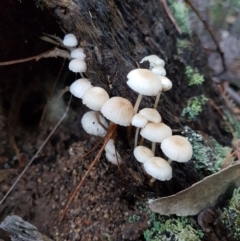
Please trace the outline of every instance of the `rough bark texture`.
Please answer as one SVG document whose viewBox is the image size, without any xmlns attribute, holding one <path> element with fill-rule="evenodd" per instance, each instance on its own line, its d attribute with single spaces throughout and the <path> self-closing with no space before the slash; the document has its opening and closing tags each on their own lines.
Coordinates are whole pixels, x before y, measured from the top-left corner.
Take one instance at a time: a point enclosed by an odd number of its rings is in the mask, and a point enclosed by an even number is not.
<svg viewBox="0 0 240 241">
<path fill-rule="evenodd" d="M 43 11 L 34 7 L 35 2 L 23 1 L 22 5 L 15 0 L 8 0 L 0 5 L 1 14 L 8 23 L 0 22 L 2 33 L 0 39 L 3 43 L 1 61 L 33 56 L 49 49 L 53 46 L 36 39 L 44 32 L 63 36 L 56 23 L 63 29 L 76 35 L 87 56 L 86 60 L 88 68 L 86 76 L 92 80 L 93 85 L 104 87 L 111 96 L 121 95 L 134 103 L 138 95 L 126 86 L 126 76 L 128 72 L 137 67 L 137 63 L 146 55 L 155 54 L 164 59 L 168 76 L 173 82 L 172 90 L 162 95 L 158 108 L 164 122 L 174 129 L 180 128 L 186 124 L 195 130 L 199 130 L 218 139 L 223 144 L 229 143 L 230 137 L 221 125 L 220 116 L 208 103 L 195 122 L 188 122 L 180 118 L 181 112 L 190 97 L 203 94 L 212 99 L 217 103 L 221 102 L 208 74 L 207 62 L 198 39 L 194 34 L 190 37 L 184 35 L 180 36 L 171 22 L 159 0 L 144 1 L 90 0 L 47 0 L 37 1 L 36 6 L 43 7 Z M 142 232 L 146 228 L 148 217 L 141 212 L 141 222 L 133 224 L 126 222 L 128 215 L 135 215 L 136 200 L 146 201 L 147 197 L 157 197 L 173 194 L 191 185 L 200 179 L 192 163 L 184 164 L 173 164 L 173 179 L 168 182 L 156 182 L 153 186 L 149 186 L 148 179 L 134 159 L 132 154 L 134 134 L 129 140 L 125 128 L 118 128 L 117 147 L 125 163 L 122 168 L 123 177 L 116 167 L 107 165 L 103 157 L 93 171 L 71 206 L 63 223 L 58 222 L 60 214 L 70 194 L 88 167 L 91 159 L 79 161 L 81 155 L 93 146 L 94 139 L 81 132 L 79 125 L 79 112 L 56 132 L 41 155 L 32 166 L 13 192 L 0 209 L 2 217 L 13 213 L 36 225 L 40 232 L 47 234 L 55 240 L 103 240 L 103 233 L 108 233 L 112 240 L 143 240 Z M 1 68 L 1 115 L 5 115 L 5 125 L 9 135 L 14 137 L 19 148 L 26 160 L 30 158 L 52 127 L 52 122 L 46 122 L 43 128 L 35 129 L 54 80 L 52 76 L 56 77 L 62 62 L 54 59 Z M 13 149 L 5 141 L 3 147 L 0 147 L 1 167 L 8 168 L 16 168 Z M 189 81 L 184 73 L 187 65 L 197 69 L 205 78 L 203 85 L 188 87 Z M 67 76 L 70 71 L 65 67 L 58 88 L 61 88 L 74 81 L 75 75 Z M 193 48 L 178 49 L 177 39 L 189 40 Z M 153 97 L 144 97 L 140 107 L 151 107 L 155 101 Z M 1 198 L 8 189 L 13 179 L 11 175 L 1 188 Z M 71 107 L 73 111 L 79 110 L 80 101 L 74 100 Z M 3 127 L 0 136 L 2 140 L 10 139 Z M 23 126 L 28 128 L 27 134 L 20 131 Z M 24 37 L 23 33 L 28 32 L 30 36 Z M 146 63 L 140 67 L 149 68 Z M 2 41 L 7 37 L 9 43 Z M 72 146 L 71 143 L 81 141 Z M 24 42 L 32 43 L 26 46 Z"/>
</svg>

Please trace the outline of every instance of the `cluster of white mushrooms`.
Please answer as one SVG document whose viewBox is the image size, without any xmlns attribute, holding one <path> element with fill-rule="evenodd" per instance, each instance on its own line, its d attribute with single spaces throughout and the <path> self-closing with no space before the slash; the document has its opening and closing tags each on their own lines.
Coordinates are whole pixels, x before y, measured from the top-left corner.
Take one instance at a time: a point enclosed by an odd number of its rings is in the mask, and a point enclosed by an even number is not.
<svg viewBox="0 0 240 241">
<path fill-rule="evenodd" d="M 106 135 L 111 125 L 115 124 L 123 126 L 136 126 L 136 131 L 134 145 L 134 155 L 137 160 L 143 164 L 144 171 L 152 177 L 152 181 L 156 179 L 163 181 L 168 180 L 172 178 L 172 172 L 171 161 L 186 162 L 190 160 L 192 156 L 192 147 L 189 141 L 184 137 L 176 135 L 172 135 L 172 129 L 162 122 L 162 118 L 156 109 L 162 91 L 167 91 L 172 88 L 172 83 L 169 79 L 165 77 L 166 71 L 164 68 L 165 62 L 155 55 L 148 56 L 142 59 L 140 63 L 148 61 L 150 65 L 150 69 L 135 69 L 129 72 L 127 84 L 130 88 L 139 94 L 134 107 L 129 100 L 121 97 L 114 97 L 110 98 L 107 92 L 102 87 L 94 87 L 88 79 L 83 78 L 82 73 L 86 71 L 85 55 L 82 48 L 76 48 L 78 42 L 76 38 L 73 34 L 67 34 L 62 41 L 65 46 L 70 47 L 72 59 L 69 64 L 69 69 L 74 72 L 79 73 L 82 77 L 74 82 L 69 86 L 69 90 L 76 98 L 81 98 L 83 103 L 92 110 L 84 114 L 81 122 L 84 130 L 89 134 L 103 137 Z M 115 165 L 121 164 L 122 160 L 120 155 L 116 150 L 114 140 L 111 138 L 105 148 L 106 154 L 106 158 Z M 143 95 L 148 96 L 156 96 L 156 100 L 153 108 L 145 108 L 137 112 Z M 156 143 L 161 143 L 160 146 L 164 155 L 169 159 L 167 161 L 160 157 L 155 156 Z M 144 138 L 152 142 L 152 149 L 143 146 Z M 138 139 L 139 131 L 142 138 L 138 146 Z"/>
</svg>

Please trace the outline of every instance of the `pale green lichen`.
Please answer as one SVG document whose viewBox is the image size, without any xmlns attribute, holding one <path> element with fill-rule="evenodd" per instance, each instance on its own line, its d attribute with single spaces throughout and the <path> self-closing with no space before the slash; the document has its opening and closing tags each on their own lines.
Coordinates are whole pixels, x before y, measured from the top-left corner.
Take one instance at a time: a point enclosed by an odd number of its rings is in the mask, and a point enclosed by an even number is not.
<svg viewBox="0 0 240 241">
<path fill-rule="evenodd" d="M 227 236 L 235 239 L 238 240 L 240 236 L 240 188 L 238 188 L 234 190 L 233 195 L 229 203 L 228 207 L 224 208 L 220 215 L 220 218 L 227 232 Z"/>
<path fill-rule="evenodd" d="M 208 98 L 204 95 L 199 95 L 201 96 L 197 96 L 190 98 L 187 102 L 187 106 L 182 110 L 181 117 L 185 118 L 189 121 L 194 121 L 198 115 L 202 112 L 203 107 L 206 103 L 208 100 Z"/>
<path fill-rule="evenodd" d="M 189 13 L 188 9 L 185 4 L 185 3 L 182 2 L 170 1 L 170 8 L 173 15 L 182 32 L 190 34 L 191 32 L 190 24 L 189 19 Z"/>
<path fill-rule="evenodd" d="M 190 66 L 186 66 L 185 73 L 189 80 L 189 84 L 188 84 L 189 86 L 196 85 L 201 85 L 204 81 L 204 76 L 200 74 L 197 68 L 194 69 Z"/>
<path fill-rule="evenodd" d="M 190 128 L 186 126 L 185 126 L 182 133 L 186 136 L 192 145 L 193 149 L 193 160 L 195 167 L 199 172 L 199 174 L 211 174 L 220 171 L 227 155 L 230 153 L 231 148 L 229 147 L 223 146 L 217 142 L 214 138 L 210 137 L 208 141 L 204 140 L 202 136 L 194 131 Z"/>
<path fill-rule="evenodd" d="M 203 236 L 204 236 L 203 232 L 199 229 L 197 228 L 197 224 L 195 220 L 193 218 L 189 217 L 170 217 L 172 218 L 162 216 L 158 214 L 152 213 L 150 215 L 150 221 L 152 225 L 149 229 L 145 230 L 144 235 L 145 240 L 148 241 L 200 241 Z"/>
</svg>

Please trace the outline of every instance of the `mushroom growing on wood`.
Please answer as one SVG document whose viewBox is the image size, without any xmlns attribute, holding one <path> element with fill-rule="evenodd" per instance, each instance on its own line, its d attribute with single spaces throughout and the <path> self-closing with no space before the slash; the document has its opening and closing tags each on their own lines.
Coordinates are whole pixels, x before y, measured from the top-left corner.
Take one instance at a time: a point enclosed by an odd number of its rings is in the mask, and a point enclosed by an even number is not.
<svg viewBox="0 0 240 241">
<path fill-rule="evenodd" d="M 131 71 L 130 71 L 128 75 L 127 76 L 128 79 L 127 83 L 129 87 L 138 93 L 139 93 L 137 100 L 134 107 L 134 113 L 137 113 L 138 109 L 139 106 L 143 95 L 150 96 L 156 96 L 162 89 L 162 84 L 158 76 L 157 76 L 152 72 L 150 70 L 144 69 L 135 69 Z"/>
<path fill-rule="evenodd" d="M 86 91 L 91 88 L 93 87 L 90 82 L 89 79 L 84 78 L 80 78 L 82 79 L 79 79 L 75 81 L 70 85 L 69 90 L 71 93 L 73 95 L 78 98 L 82 98 Z"/>
<path fill-rule="evenodd" d="M 78 41 L 75 35 L 70 33 L 71 34 L 67 34 L 64 36 L 63 43 L 64 45 L 68 47 L 75 47 L 78 43 Z"/>
<path fill-rule="evenodd" d="M 105 102 L 101 109 L 101 112 L 107 119 L 116 124 L 124 126 L 129 126 L 131 123 L 134 113 L 133 107 L 130 101 L 124 98 L 120 97 L 113 97 L 111 98 Z"/>
<path fill-rule="evenodd" d="M 163 152 L 170 160 L 180 162 L 186 162 L 190 160 L 192 156 L 193 152 L 192 146 L 190 142 L 187 139 L 187 138 L 177 135 L 173 135 L 163 140 L 161 144 L 161 148 Z"/>
</svg>

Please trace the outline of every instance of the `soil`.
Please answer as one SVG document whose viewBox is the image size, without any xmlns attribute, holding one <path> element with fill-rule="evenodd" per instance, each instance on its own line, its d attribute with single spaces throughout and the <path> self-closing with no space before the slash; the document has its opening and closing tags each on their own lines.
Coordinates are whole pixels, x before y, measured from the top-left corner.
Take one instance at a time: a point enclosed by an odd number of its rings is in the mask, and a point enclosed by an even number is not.
<svg viewBox="0 0 240 241">
<path fill-rule="evenodd" d="M 210 97 L 218 104 L 222 104 L 219 94 L 208 76 L 206 61 L 196 35 L 190 39 L 197 47 L 192 51 L 184 52 L 176 58 L 177 52 L 174 37 L 177 33 L 158 1 L 145 2 L 140 0 L 139 3 L 115 1 L 98 2 L 90 1 L 85 5 L 79 0 L 77 7 L 81 6 L 82 15 L 74 15 L 77 10 L 60 1 L 43 1 L 43 6 L 48 7 L 42 10 L 41 2 L 8 0 L 0 5 L 0 16 L 5 16 L 5 20 L 0 25 L 2 31 L 0 35 L 1 51 L 0 61 L 23 58 L 39 54 L 54 46 L 39 39 L 43 32 L 62 37 L 63 34 L 56 20 L 61 22 L 60 26 L 69 31 L 78 31 L 79 36 L 83 36 L 81 44 L 86 52 L 89 69 L 85 75 L 92 79 L 94 85 L 98 85 L 108 90 L 111 95 L 122 95 L 134 102 L 136 94 L 127 89 L 124 83 L 127 73 L 135 67 L 135 60 L 139 60 L 148 53 L 156 53 L 165 58 L 170 80 L 172 77 L 174 88 L 168 93 L 163 95 L 158 109 L 162 115 L 164 122 L 174 129 L 180 128 L 186 124 L 194 129 L 215 137 L 221 144 L 230 145 L 231 135 L 226 131 L 216 110 L 211 105 L 206 105 L 203 112 L 193 124 L 179 118 L 182 109 L 185 105 L 188 98 L 203 93 Z M 138 203 L 145 203 L 147 199 L 173 194 L 197 182 L 200 178 L 191 161 L 186 164 L 173 164 L 173 179 L 167 182 L 156 182 L 151 186 L 140 165 L 136 163 L 132 154 L 133 138 L 128 138 L 126 129 L 119 127 L 116 135 L 117 147 L 124 162 L 119 168 L 108 163 L 103 154 L 93 169 L 73 201 L 64 219 L 60 222 L 62 212 L 70 196 L 99 150 L 93 151 L 89 156 L 82 158 L 100 140 L 85 133 L 80 126 L 81 117 L 86 110 L 79 100 L 73 99 L 70 110 L 66 119 L 55 132 L 41 152 L 5 201 L 0 207 L 0 216 L 2 221 L 7 215 L 16 214 L 36 226 L 41 232 L 54 240 L 110 240 L 140 240 L 144 240 L 143 231 L 150 225 L 148 214 L 138 208 Z M 40 128 L 39 124 L 42 114 L 61 67 L 64 63 L 62 59 L 45 59 L 38 62 L 32 62 L 0 68 L 1 77 L 0 140 L 0 168 L 8 174 L 1 177 L 0 198 L 4 195 L 20 172 L 37 150 L 65 110 L 69 97 L 68 92 L 61 100 L 52 103 Z M 186 64 L 198 67 L 206 77 L 205 85 L 186 90 L 188 81 L 184 76 L 183 69 Z M 72 82 L 75 76 L 69 72 L 65 63 L 61 76 L 54 91 L 56 97 L 59 91 Z M 92 25 L 90 31 L 86 27 L 89 21 L 89 8 L 96 28 L 104 33 L 97 35 Z M 111 15 L 110 27 L 95 21 L 97 17 L 104 22 L 104 17 Z M 152 105 L 153 98 L 145 98 L 141 105 L 145 107 Z M 164 24 L 152 25 L 156 20 L 162 19 L 162 15 L 166 17 Z M 86 17 L 81 26 L 73 24 L 82 17 Z M 133 223 L 128 221 L 136 214 L 141 218 Z M 113 89 L 108 85 L 107 76 L 111 78 Z M 71 15 L 77 18 L 70 24 L 69 19 Z M 214 240 L 210 234 L 203 240 Z M 115 36 L 106 41 L 111 31 Z M 142 11 L 143 5 L 147 5 L 147 10 Z M 166 47 L 164 51 L 160 50 L 159 46 Z M 178 38 L 189 39 L 186 35 Z M 149 24 L 154 27 L 148 29 Z M 2 39 L 9 39 L 8 43 Z M 98 50 L 102 45 L 103 49 Z M 156 37 L 160 35 L 164 38 Z"/>
</svg>

